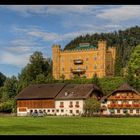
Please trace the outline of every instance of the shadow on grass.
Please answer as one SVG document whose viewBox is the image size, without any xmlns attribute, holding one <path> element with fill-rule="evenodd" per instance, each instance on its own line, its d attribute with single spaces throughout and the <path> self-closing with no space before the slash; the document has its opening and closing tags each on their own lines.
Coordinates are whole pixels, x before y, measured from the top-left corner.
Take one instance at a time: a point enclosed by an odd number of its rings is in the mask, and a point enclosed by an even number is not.
<svg viewBox="0 0 140 140">
<path fill-rule="evenodd" d="M 44 130 L 44 127 L 36 126 L 28 126 L 18 125 L 15 125 L 11 126 L 0 126 L 1 131 L 0 129 L 0 135 L 3 134 L 1 135 L 9 134 L 13 134 L 11 135 L 18 134 L 28 134 L 26 135 L 30 134 L 28 135 L 32 134 L 36 134 L 41 131 Z M 46 128 L 45 129 L 46 131 Z"/>
</svg>

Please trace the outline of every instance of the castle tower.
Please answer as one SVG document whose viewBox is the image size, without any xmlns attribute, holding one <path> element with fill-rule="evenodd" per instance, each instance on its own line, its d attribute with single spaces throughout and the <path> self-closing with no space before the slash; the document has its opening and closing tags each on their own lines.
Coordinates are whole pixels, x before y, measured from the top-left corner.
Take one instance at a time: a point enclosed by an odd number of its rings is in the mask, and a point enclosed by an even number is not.
<svg viewBox="0 0 140 140">
<path fill-rule="evenodd" d="M 53 45 L 52 48 L 52 54 L 53 68 L 53 77 L 56 79 L 60 79 L 60 50 L 61 46 L 59 45 Z"/>
<path fill-rule="evenodd" d="M 116 48 L 115 47 L 111 47 L 109 48 L 108 49 L 110 53 L 110 57 L 111 56 L 109 60 L 110 60 L 110 65 L 111 69 L 110 67 L 111 75 L 114 75 L 115 71 L 115 64 L 116 52 Z M 108 55 L 108 54 L 107 53 L 107 55 Z"/>
<path fill-rule="evenodd" d="M 106 69 L 106 62 L 105 64 L 106 60 L 105 62 L 106 58 L 106 49 L 107 45 L 106 41 L 102 40 L 99 40 L 98 42 L 98 46 L 100 61 L 100 65 L 97 67 L 99 67 L 99 71 L 100 71 L 98 76 L 100 77 L 104 77 L 106 74 L 105 67 Z"/>
</svg>

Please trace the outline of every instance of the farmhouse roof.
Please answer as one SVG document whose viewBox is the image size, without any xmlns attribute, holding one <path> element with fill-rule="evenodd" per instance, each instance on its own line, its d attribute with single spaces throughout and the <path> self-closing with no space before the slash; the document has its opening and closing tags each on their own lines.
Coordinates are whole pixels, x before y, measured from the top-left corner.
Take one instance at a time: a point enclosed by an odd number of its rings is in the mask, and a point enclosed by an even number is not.
<svg viewBox="0 0 140 140">
<path fill-rule="evenodd" d="M 115 93 L 120 91 L 124 92 L 123 91 L 127 92 L 125 91 L 130 91 L 134 92 L 138 94 L 140 94 L 138 91 L 137 91 L 127 83 L 123 83 L 123 84 L 119 86 L 121 87 L 119 87 L 110 94 L 108 94 L 108 95 L 103 97 L 102 100 L 106 99 L 106 98 Z"/>
<path fill-rule="evenodd" d="M 127 83 L 125 83 L 123 84 L 118 88 L 114 91 L 112 92 L 114 93 L 120 91 L 133 91 L 137 93 L 139 92 L 137 91 Z"/>
<path fill-rule="evenodd" d="M 53 84 L 43 84 L 31 85 L 22 90 L 15 98 L 16 99 L 38 99 L 51 98 L 55 98 L 55 97 L 62 89 L 65 85 L 66 84 L 60 83 L 57 83 Z"/>
<path fill-rule="evenodd" d="M 103 97 L 103 93 L 96 85 L 92 84 L 69 84 L 65 86 L 56 97 L 55 99 L 57 100 L 66 99 L 66 100 L 69 99 L 86 99 L 93 91 L 97 91 L 101 97 L 102 95 Z"/>
</svg>

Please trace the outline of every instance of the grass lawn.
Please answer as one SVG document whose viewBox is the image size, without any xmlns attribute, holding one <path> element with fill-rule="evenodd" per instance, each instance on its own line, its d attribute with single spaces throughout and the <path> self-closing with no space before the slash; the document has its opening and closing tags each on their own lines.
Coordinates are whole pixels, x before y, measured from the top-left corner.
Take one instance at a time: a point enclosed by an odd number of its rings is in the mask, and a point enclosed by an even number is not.
<svg viewBox="0 0 140 140">
<path fill-rule="evenodd" d="M 46 117 L 0 117 L 0 135 L 27 135 L 76 135 L 83 135 L 81 134 L 88 135 L 88 134 L 93 135 L 111 134 L 121 134 L 119 135 L 128 134 L 140 134 L 140 118 L 110 118 L 90 117 L 68 117 L 48 116 Z"/>
</svg>

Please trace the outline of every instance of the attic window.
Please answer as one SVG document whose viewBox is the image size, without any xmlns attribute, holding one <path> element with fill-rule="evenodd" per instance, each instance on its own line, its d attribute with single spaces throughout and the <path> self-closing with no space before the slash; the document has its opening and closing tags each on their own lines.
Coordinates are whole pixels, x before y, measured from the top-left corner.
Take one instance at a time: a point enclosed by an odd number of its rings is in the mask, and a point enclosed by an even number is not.
<svg viewBox="0 0 140 140">
<path fill-rule="evenodd" d="M 68 94 L 68 92 L 65 92 L 65 96 L 69 95 Z"/>
</svg>

